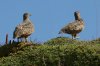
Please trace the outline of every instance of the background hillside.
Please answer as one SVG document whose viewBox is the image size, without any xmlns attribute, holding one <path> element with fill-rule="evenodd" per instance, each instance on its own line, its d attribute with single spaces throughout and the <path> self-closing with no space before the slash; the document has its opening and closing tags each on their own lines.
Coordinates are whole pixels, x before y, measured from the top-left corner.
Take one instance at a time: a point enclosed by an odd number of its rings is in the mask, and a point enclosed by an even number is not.
<svg viewBox="0 0 100 66">
<path fill-rule="evenodd" d="M 19 43 L 16 42 L 9 44 L 4 45 L 0 47 L 0 66 L 100 66 L 100 39 L 98 39 L 90 41 L 85 41 L 73 40 L 68 38 L 62 37 L 56 37 L 58 38 L 54 38 L 42 44 L 34 42 L 26 43 L 23 42 Z"/>
</svg>

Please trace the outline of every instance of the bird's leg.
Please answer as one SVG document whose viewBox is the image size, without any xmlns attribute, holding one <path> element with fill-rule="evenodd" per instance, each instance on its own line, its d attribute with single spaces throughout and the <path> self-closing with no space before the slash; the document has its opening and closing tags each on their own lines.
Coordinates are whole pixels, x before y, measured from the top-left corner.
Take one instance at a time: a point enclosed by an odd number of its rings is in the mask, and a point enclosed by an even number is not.
<svg viewBox="0 0 100 66">
<path fill-rule="evenodd" d="M 22 36 L 21 41 L 22 42 L 26 41 L 25 40 Z"/>
<path fill-rule="evenodd" d="M 21 43 L 23 40 L 23 38 L 20 38 Z"/>
<path fill-rule="evenodd" d="M 77 35 L 77 34 L 74 34 L 73 36 L 75 40 Z"/>
<path fill-rule="evenodd" d="M 77 40 L 78 39 L 81 38 L 77 35 L 75 36 Z"/>
<path fill-rule="evenodd" d="M 74 35 L 72 33 L 72 39 L 74 39 Z"/>
<path fill-rule="evenodd" d="M 28 38 L 25 38 L 25 42 L 28 42 L 27 39 Z"/>
<path fill-rule="evenodd" d="M 18 43 L 19 42 L 19 38 L 17 38 Z"/>
<path fill-rule="evenodd" d="M 27 39 L 23 38 L 23 42 L 27 41 L 25 40 Z"/>
</svg>

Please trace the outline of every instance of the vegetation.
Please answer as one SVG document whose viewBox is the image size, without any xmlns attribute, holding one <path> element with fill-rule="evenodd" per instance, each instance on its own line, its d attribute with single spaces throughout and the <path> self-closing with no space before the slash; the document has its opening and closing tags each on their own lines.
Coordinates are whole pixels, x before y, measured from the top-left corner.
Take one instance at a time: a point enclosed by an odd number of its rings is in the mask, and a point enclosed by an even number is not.
<svg viewBox="0 0 100 66">
<path fill-rule="evenodd" d="M 98 39 L 90 41 L 83 41 L 73 40 L 68 38 L 62 37 L 63 38 L 60 37 L 56 38 L 49 40 L 46 42 L 42 44 L 37 44 L 33 42 L 34 43 L 22 43 L 24 42 L 19 43 L 15 43 L 4 45 L 0 47 L 0 66 L 100 66 L 100 39 Z"/>
</svg>

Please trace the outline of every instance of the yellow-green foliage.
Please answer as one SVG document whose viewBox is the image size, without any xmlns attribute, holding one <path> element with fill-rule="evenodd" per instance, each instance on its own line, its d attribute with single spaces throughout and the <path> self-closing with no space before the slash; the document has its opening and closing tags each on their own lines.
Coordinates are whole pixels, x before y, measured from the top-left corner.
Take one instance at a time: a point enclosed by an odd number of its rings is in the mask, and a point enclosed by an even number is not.
<svg viewBox="0 0 100 66">
<path fill-rule="evenodd" d="M 95 40 L 91 41 L 81 41 L 73 40 L 66 38 L 57 38 L 50 40 L 41 45 L 32 45 L 27 47 L 27 46 L 22 48 L 21 50 L 14 53 L 10 53 L 9 56 L 5 57 L 1 57 L 0 60 L 0 66 L 100 66 L 100 45 L 99 40 L 93 41 Z M 23 45 L 22 43 L 21 45 Z"/>
</svg>

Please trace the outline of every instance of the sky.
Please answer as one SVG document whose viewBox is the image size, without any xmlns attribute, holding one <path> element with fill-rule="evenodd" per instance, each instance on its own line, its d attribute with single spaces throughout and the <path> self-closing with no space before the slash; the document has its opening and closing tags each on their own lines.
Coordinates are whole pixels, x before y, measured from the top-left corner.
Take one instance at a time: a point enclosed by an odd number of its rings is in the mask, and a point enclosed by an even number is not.
<svg viewBox="0 0 100 66">
<path fill-rule="evenodd" d="M 35 32 L 29 37 L 29 41 L 31 39 L 33 41 L 43 42 L 60 36 L 58 33 L 60 30 L 62 28 L 69 23 L 73 21 L 74 21 L 74 17 L 73 13 L 76 11 L 79 11 L 83 19 L 85 24 L 85 28 L 84 29 L 79 35 L 80 36 L 79 40 L 91 40 L 100 37 L 100 19 L 100 7 L 99 9 L 100 4 L 100 0 L 0 0 L 0 43 L 6 42 L 5 41 L 5 37 L 7 33 L 9 36 L 9 40 L 12 40 L 13 34 L 13 32 L 16 26 L 22 22 L 23 18 L 23 13 L 27 12 L 32 14 L 32 16 L 30 18 L 32 22 L 33 23 L 35 28 Z M 71 37 L 69 34 L 68 34 L 64 34 L 63 36 L 72 38 Z"/>
</svg>

